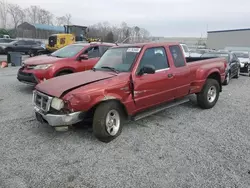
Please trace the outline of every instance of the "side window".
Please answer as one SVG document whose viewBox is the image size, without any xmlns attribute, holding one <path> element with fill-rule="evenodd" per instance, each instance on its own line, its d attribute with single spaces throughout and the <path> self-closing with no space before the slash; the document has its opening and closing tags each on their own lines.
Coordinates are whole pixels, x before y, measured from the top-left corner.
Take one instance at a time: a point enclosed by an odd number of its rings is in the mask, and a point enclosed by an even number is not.
<svg viewBox="0 0 250 188">
<path fill-rule="evenodd" d="M 98 46 L 92 46 L 94 47 L 90 47 L 83 53 L 86 54 L 87 54 L 89 58 L 93 58 L 100 57 L 100 53 L 99 48 Z"/>
<path fill-rule="evenodd" d="M 20 45 L 25 45 L 27 43 L 24 41 L 18 41 L 17 44 Z"/>
<path fill-rule="evenodd" d="M 153 47 L 155 48 L 150 48 L 145 51 L 143 56 L 140 62 L 138 72 L 143 66 L 147 65 L 151 65 L 155 67 L 155 70 L 159 70 L 168 68 L 169 66 L 167 56 L 165 50 L 165 48 L 161 47 Z"/>
<path fill-rule="evenodd" d="M 174 63 L 175 67 L 181 67 L 185 66 L 185 59 L 184 59 L 182 51 L 178 45 L 176 45 L 168 47 L 170 48 L 170 50 Z"/>
</svg>

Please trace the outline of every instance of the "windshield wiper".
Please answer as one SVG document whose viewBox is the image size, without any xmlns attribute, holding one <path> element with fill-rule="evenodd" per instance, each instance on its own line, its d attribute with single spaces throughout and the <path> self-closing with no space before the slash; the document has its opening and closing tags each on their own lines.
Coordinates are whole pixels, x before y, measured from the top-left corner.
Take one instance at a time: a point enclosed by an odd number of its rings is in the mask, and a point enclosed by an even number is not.
<svg viewBox="0 0 250 188">
<path fill-rule="evenodd" d="M 119 71 L 112 67 L 107 66 L 103 66 L 100 68 L 108 69 L 114 72 L 119 73 Z"/>
</svg>

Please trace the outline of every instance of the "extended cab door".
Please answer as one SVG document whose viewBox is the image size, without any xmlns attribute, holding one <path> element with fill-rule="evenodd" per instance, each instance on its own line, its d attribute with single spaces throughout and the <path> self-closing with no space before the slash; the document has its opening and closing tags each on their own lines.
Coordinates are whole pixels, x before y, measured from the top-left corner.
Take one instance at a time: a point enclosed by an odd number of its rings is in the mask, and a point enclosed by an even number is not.
<svg viewBox="0 0 250 188">
<path fill-rule="evenodd" d="M 189 67 L 186 65 L 186 61 L 183 55 L 183 53 L 179 45 L 170 45 L 169 48 L 171 56 L 170 58 L 174 65 L 173 70 L 173 86 L 175 89 L 175 93 L 174 97 L 177 98 L 185 96 L 189 93 L 190 85 L 190 77 L 191 79 L 190 71 Z"/>
<path fill-rule="evenodd" d="M 133 75 L 134 91 L 134 99 L 136 107 L 136 111 L 142 110 L 147 108 L 169 100 L 173 99 L 174 95 L 172 91 L 173 87 L 173 81 L 172 72 L 169 66 L 169 63 L 165 47 L 153 47 L 145 50 L 137 68 L 135 75 Z M 151 65 L 155 68 L 156 72 L 153 74 L 148 74 L 138 75 L 139 71 L 146 65 Z"/>
</svg>

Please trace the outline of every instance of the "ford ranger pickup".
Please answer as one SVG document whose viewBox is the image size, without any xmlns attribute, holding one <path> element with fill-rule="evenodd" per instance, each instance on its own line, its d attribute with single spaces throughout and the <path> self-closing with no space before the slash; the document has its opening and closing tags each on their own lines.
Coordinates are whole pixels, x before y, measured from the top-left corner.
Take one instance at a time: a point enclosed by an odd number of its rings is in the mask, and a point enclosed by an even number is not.
<svg viewBox="0 0 250 188">
<path fill-rule="evenodd" d="M 124 121 L 129 120 L 137 120 L 169 108 L 189 101 L 188 96 L 196 93 L 198 105 L 204 109 L 211 109 L 216 103 L 222 90 L 222 84 L 225 79 L 225 71 L 227 64 L 225 58 L 185 58 L 180 45 L 177 43 L 148 43 L 146 44 L 136 44 L 113 47 L 107 50 L 92 70 L 87 71 L 50 79 L 37 85 L 33 93 L 33 100 L 36 117 L 38 121 L 47 123 L 59 131 L 66 130 L 70 126 L 88 119 L 92 119 L 93 129 L 93 133 L 100 141 L 109 142 L 118 136 L 121 132 Z"/>
<path fill-rule="evenodd" d="M 19 70 L 17 75 L 17 79 L 21 82 L 31 85 L 35 85 L 43 81 L 47 80 L 51 78 L 68 74 L 78 72 L 89 70 L 94 66 L 105 51 L 109 48 L 116 45 L 112 43 L 76 43 L 64 47 L 58 50 L 51 54 L 34 57 L 28 59 L 23 62 L 23 66 Z"/>
</svg>

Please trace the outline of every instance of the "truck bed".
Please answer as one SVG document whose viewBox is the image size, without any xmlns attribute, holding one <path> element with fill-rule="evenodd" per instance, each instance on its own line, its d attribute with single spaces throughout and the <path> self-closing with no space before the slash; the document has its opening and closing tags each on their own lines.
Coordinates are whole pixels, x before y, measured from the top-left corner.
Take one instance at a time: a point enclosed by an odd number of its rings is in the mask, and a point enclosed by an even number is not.
<svg viewBox="0 0 250 188">
<path fill-rule="evenodd" d="M 205 60 L 215 58 L 217 57 L 186 57 L 186 63 L 192 63 L 198 61 Z"/>
<path fill-rule="evenodd" d="M 203 85 L 211 69 L 218 69 L 218 73 L 222 69 L 220 68 L 225 66 L 225 62 L 226 62 L 225 58 L 212 58 L 208 57 L 210 58 L 199 58 L 199 60 L 195 58 L 193 58 L 197 60 L 195 61 L 191 61 L 194 63 L 187 63 L 187 67 L 189 67 L 190 71 L 190 77 L 189 77 L 191 85 L 191 91 L 194 93 L 200 91 L 201 88 L 199 87 Z M 204 71 L 198 71 L 198 69 L 202 69 Z M 204 74 L 206 75 L 204 78 Z M 220 75 L 221 77 L 224 75 Z M 191 59 L 193 59 L 192 57 Z"/>
</svg>

